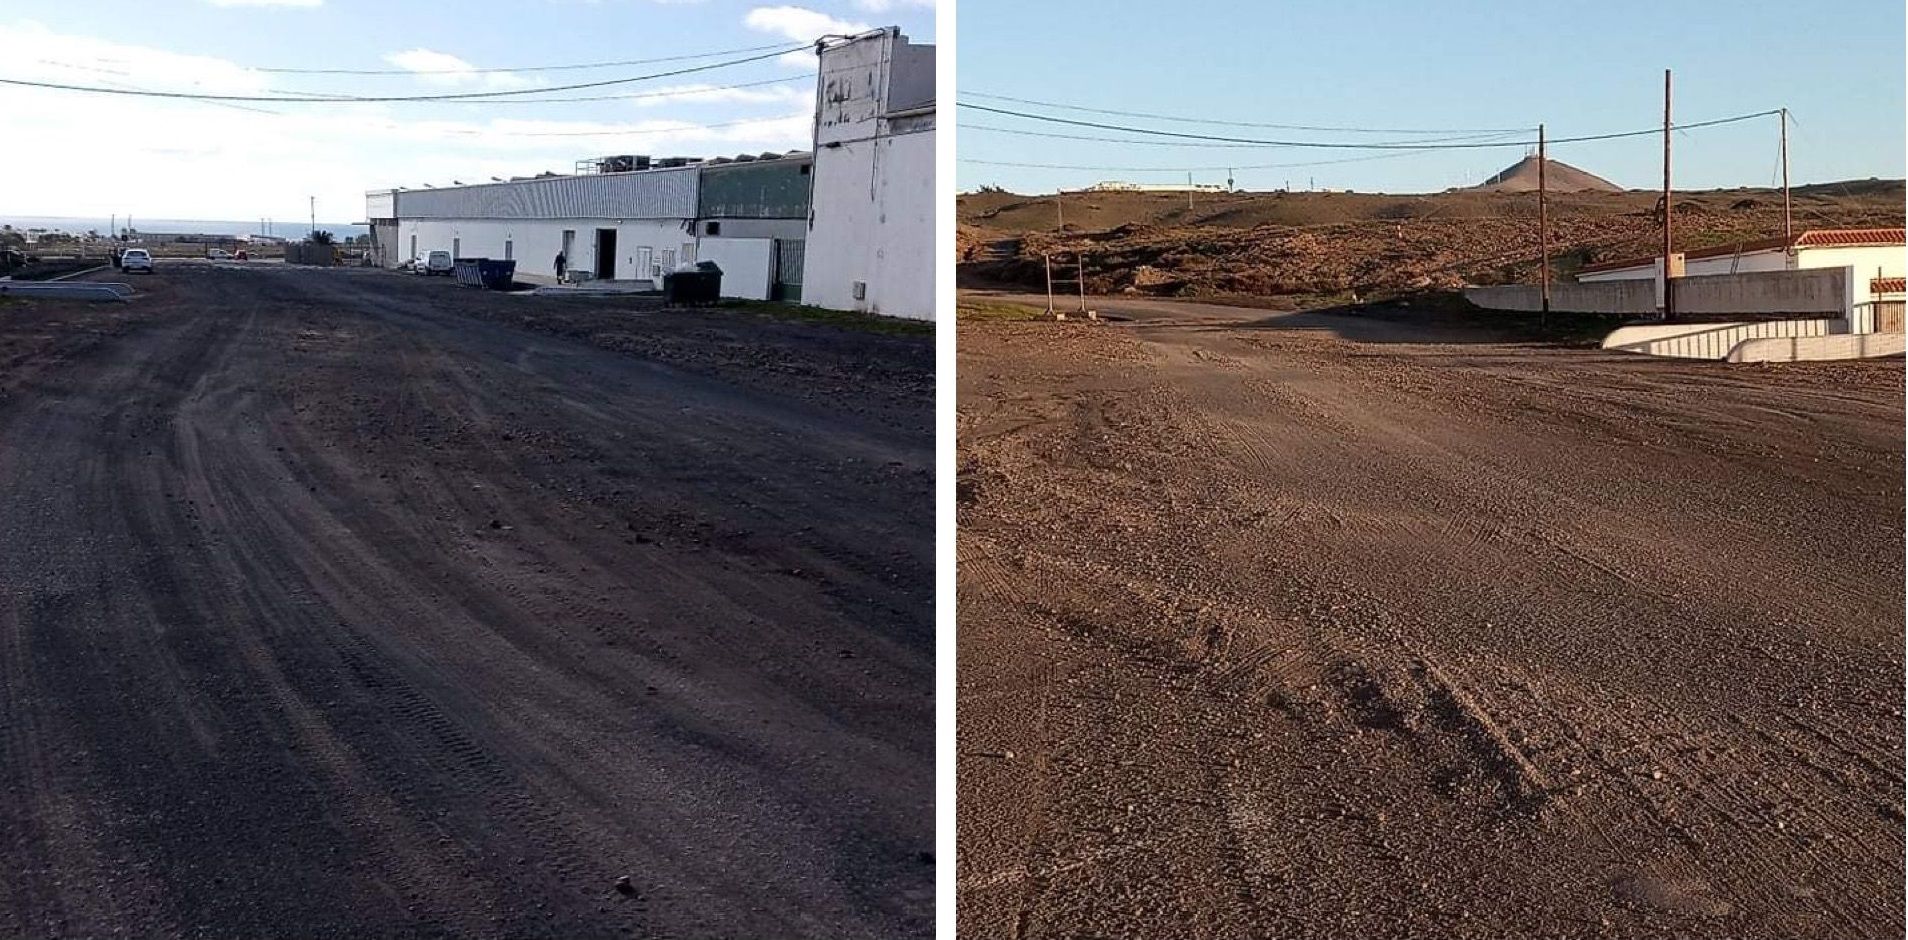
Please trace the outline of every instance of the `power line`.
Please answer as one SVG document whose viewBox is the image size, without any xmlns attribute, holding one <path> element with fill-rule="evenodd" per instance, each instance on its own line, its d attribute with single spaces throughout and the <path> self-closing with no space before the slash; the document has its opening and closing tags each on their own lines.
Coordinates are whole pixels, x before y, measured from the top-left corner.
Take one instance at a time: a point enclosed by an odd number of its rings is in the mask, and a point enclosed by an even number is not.
<svg viewBox="0 0 1908 940">
<path fill-rule="evenodd" d="M 691 132 L 763 124 L 794 119 L 809 120 L 811 116 L 804 114 L 757 118 L 710 124 L 695 124 L 682 126 L 606 131 L 512 132 L 496 130 L 452 130 L 447 132 L 462 135 L 486 136 L 493 134 L 507 134 L 512 137 L 580 137 L 623 136 Z"/>
<path fill-rule="evenodd" d="M 785 44 L 779 43 L 725 50 L 642 59 L 557 65 L 426 70 L 408 69 L 318 69 L 245 66 L 249 70 L 263 73 L 299 75 L 345 75 L 368 76 L 391 75 L 452 75 L 585 70 L 591 69 L 654 64 L 757 52 L 772 49 L 787 51 Z"/>
<path fill-rule="evenodd" d="M 957 107 L 1051 123 L 1195 141 L 1324 149 L 1360 149 L 1429 151 L 1533 146 L 1535 141 L 1518 141 L 1483 143 L 1369 143 L 1272 140 L 1186 133 L 1078 120 L 991 107 L 958 101 Z M 1660 134 L 1661 126 L 1651 129 L 1564 138 L 1548 141 L 1553 144 L 1595 141 Z M 1684 130 L 1732 123 L 1779 114 L 1777 109 L 1695 123 L 1671 126 L 1673 130 Z"/>
<path fill-rule="evenodd" d="M 1152 119 L 1181 123 L 1291 130 L 1355 133 L 1438 134 L 1482 134 L 1527 131 L 1530 127 L 1504 128 L 1469 128 L 1423 129 L 1377 128 L 1288 124 L 1198 118 L 1142 112 L 1095 108 L 963 90 L 959 93 L 970 97 L 1047 107 L 1070 111 Z"/>
<path fill-rule="evenodd" d="M 958 162 L 977 165 L 1018 168 L 1099 171 L 1109 172 L 1164 173 L 1209 172 L 1307 167 L 1346 164 L 1404 157 L 1417 155 L 1417 152 L 1389 152 L 1355 157 L 1316 161 L 1216 166 L 1142 167 L 1118 166 L 1092 166 L 1009 162 L 964 158 L 958 158 Z"/>
<path fill-rule="evenodd" d="M 1138 140 L 1090 135 L 1079 135 L 963 123 L 960 128 L 963 132 L 973 130 L 1055 139 L 1107 142 L 1147 146 L 1180 147 L 1198 147 L 1205 149 L 1286 149 L 1288 144 L 1191 144 L 1175 141 Z M 1510 134 L 1523 133 L 1523 128 L 1500 132 L 1437 139 L 1443 141 L 1468 141 L 1501 138 Z M 1385 146 L 1379 144 L 1365 144 L 1360 147 L 1374 147 Z M 1416 143 L 1431 143 L 1435 141 L 1420 141 Z"/>
<path fill-rule="evenodd" d="M 618 85 L 707 71 L 764 60 L 810 47 L 805 43 L 798 46 L 779 47 L 779 51 L 739 59 L 632 77 L 541 88 L 415 96 L 250 96 L 133 90 L 0 78 L 0 84 L 99 94 L 207 101 L 314 103 L 367 103 L 434 102 L 487 99 Z"/>
<path fill-rule="evenodd" d="M 814 75 L 790 75 L 780 77 L 740 83 L 683 88 L 633 94 L 468 100 L 456 99 L 437 102 L 443 104 L 475 104 L 484 105 L 562 103 L 605 101 L 626 101 L 699 95 L 797 82 L 814 83 Z M 348 96 L 323 95 L 315 98 L 297 98 L 300 102 L 312 100 L 349 102 Z M 266 89 L 275 94 L 295 95 L 300 93 L 277 89 Z M 541 92 L 546 89 L 529 89 L 525 93 Z"/>
</svg>

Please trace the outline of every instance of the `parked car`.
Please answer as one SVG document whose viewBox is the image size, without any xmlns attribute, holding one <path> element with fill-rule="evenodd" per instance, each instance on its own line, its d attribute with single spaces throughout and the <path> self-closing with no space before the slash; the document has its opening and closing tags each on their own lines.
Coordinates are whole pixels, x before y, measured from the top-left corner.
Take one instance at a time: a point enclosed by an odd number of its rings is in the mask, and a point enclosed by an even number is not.
<svg viewBox="0 0 1908 940">
<path fill-rule="evenodd" d="M 211 260 L 231 260 L 232 256 L 230 252 L 219 248 L 212 248 L 207 250 L 206 257 Z"/>
<path fill-rule="evenodd" d="M 120 266 L 124 272 L 129 273 L 140 271 L 149 274 L 154 273 L 153 259 L 147 249 L 137 248 L 125 250 L 120 259 Z"/>
<path fill-rule="evenodd" d="M 452 274 L 454 266 L 451 252 L 443 250 L 431 250 L 411 262 L 411 268 L 415 273 L 427 275 L 448 275 Z"/>
</svg>

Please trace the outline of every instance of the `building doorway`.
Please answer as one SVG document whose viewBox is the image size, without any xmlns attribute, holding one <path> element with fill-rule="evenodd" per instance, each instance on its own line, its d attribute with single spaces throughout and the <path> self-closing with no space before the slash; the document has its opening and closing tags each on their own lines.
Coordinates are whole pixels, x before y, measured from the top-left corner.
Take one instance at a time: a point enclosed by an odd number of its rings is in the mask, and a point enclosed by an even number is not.
<svg viewBox="0 0 1908 940">
<path fill-rule="evenodd" d="M 598 280 L 614 280 L 615 273 L 616 229 L 596 229 L 596 269 L 593 273 Z"/>
<path fill-rule="evenodd" d="M 566 267 L 574 268 L 576 261 L 574 246 L 576 234 L 575 230 L 562 230 L 560 253 L 564 260 Z"/>
<path fill-rule="evenodd" d="M 514 260 L 513 249 L 514 244 L 512 239 L 506 239 L 504 246 L 504 260 Z"/>
<path fill-rule="evenodd" d="M 454 261 L 462 258 L 461 245 L 461 238 L 453 238 L 452 257 Z"/>
</svg>

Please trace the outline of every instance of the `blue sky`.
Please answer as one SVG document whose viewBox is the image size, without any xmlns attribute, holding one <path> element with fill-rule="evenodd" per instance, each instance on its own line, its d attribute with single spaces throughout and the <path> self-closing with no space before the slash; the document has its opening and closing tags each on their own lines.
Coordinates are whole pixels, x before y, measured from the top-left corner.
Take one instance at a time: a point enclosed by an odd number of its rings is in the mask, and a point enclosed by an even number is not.
<svg viewBox="0 0 1908 940">
<path fill-rule="evenodd" d="M 1256 122 L 1366 128 L 1511 128 L 1545 123 L 1551 138 L 1660 126 L 1663 68 L 1675 70 L 1675 118 L 1681 123 L 1785 107 L 1791 109 L 1790 162 L 1793 183 L 1904 175 L 1904 16 L 1902 0 L 1833 0 L 1819 4 L 1763 2 L 1422 2 L 1179 2 L 1168 5 L 1072 0 L 959 0 L 958 89 L 1107 109 Z M 1349 159 L 1374 152 L 1304 149 L 1210 149 L 1045 139 L 982 131 L 977 125 L 1035 129 L 1030 121 L 960 110 L 959 153 L 963 160 L 1121 167 L 1217 167 Z M 1524 155 L 1519 147 L 1367 159 L 1322 166 L 1238 171 L 1239 186 L 1256 189 L 1307 187 L 1420 193 L 1475 183 Z M 1770 185 L 1779 166 L 1777 118 L 1679 133 L 1672 139 L 1678 189 Z M 1549 155 L 1633 188 L 1661 187 L 1660 135 L 1618 141 L 1555 146 Z M 958 178 L 963 191 L 989 183 L 1028 193 L 1115 179 L 1183 182 L 1185 172 L 1022 169 L 963 163 Z M 1074 118 L 1261 139 L 1402 140 L 1411 136 L 1207 127 L 1077 113 Z M 1106 131 L 1049 127 L 1063 133 L 1119 137 Z M 1226 171 L 1199 172 L 1199 181 L 1224 183 Z M 970 99 L 1021 111 L 1046 109 Z"/>
<path fill-rule="evenodd" d="M 303 220 L 315 195 L 320 221 L 357 221 L 368 189 L 570 170 L 578 158 L 615 153 L 703 156 L 806 148 L 813 107 L 814 56 L 799 53 L 724 69 L 564 95 L 652 95 L 635 100 L 526 104 L 220 104 L 102 96 L 0 85 L 0 215 L 82 216 L 132 213 L 137 218 Z M 897 24 L 916 42 L 934 41 L 934 0 L 801 0 L 789 3 L 730 0 L 482 0 L 396 3 L 378 0 L 91 0 L 72 9 L 0 2 L 0 77 L 59 83 L 245 95 L 291 92 L 362 95 L 411 95 L 540 88 L 701 65 L 743 55 L 584 71 L 477 73 L 460 70 L 641 59 L 809 41 L 822 33 Z M 391 76 L 288 75 L 257 72 L 257 68 L 410 69 Z"/>
</svg>

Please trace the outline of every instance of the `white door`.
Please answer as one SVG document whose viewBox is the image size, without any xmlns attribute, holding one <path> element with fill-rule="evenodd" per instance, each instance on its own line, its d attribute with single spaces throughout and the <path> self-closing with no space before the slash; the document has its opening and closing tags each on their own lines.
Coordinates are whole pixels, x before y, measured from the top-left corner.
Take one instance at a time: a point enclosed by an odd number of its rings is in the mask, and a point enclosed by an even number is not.
<svg viewBox="0 0 1908 940">
<path fill-rule="evenodd" d="M 645 246 L 637 248 L 636 255 L 636 265 L 634 269 L 634 276 L 638 278 L 655 278 L 652 262 L 652 251 L 650 247 Z"/>
</svg>

